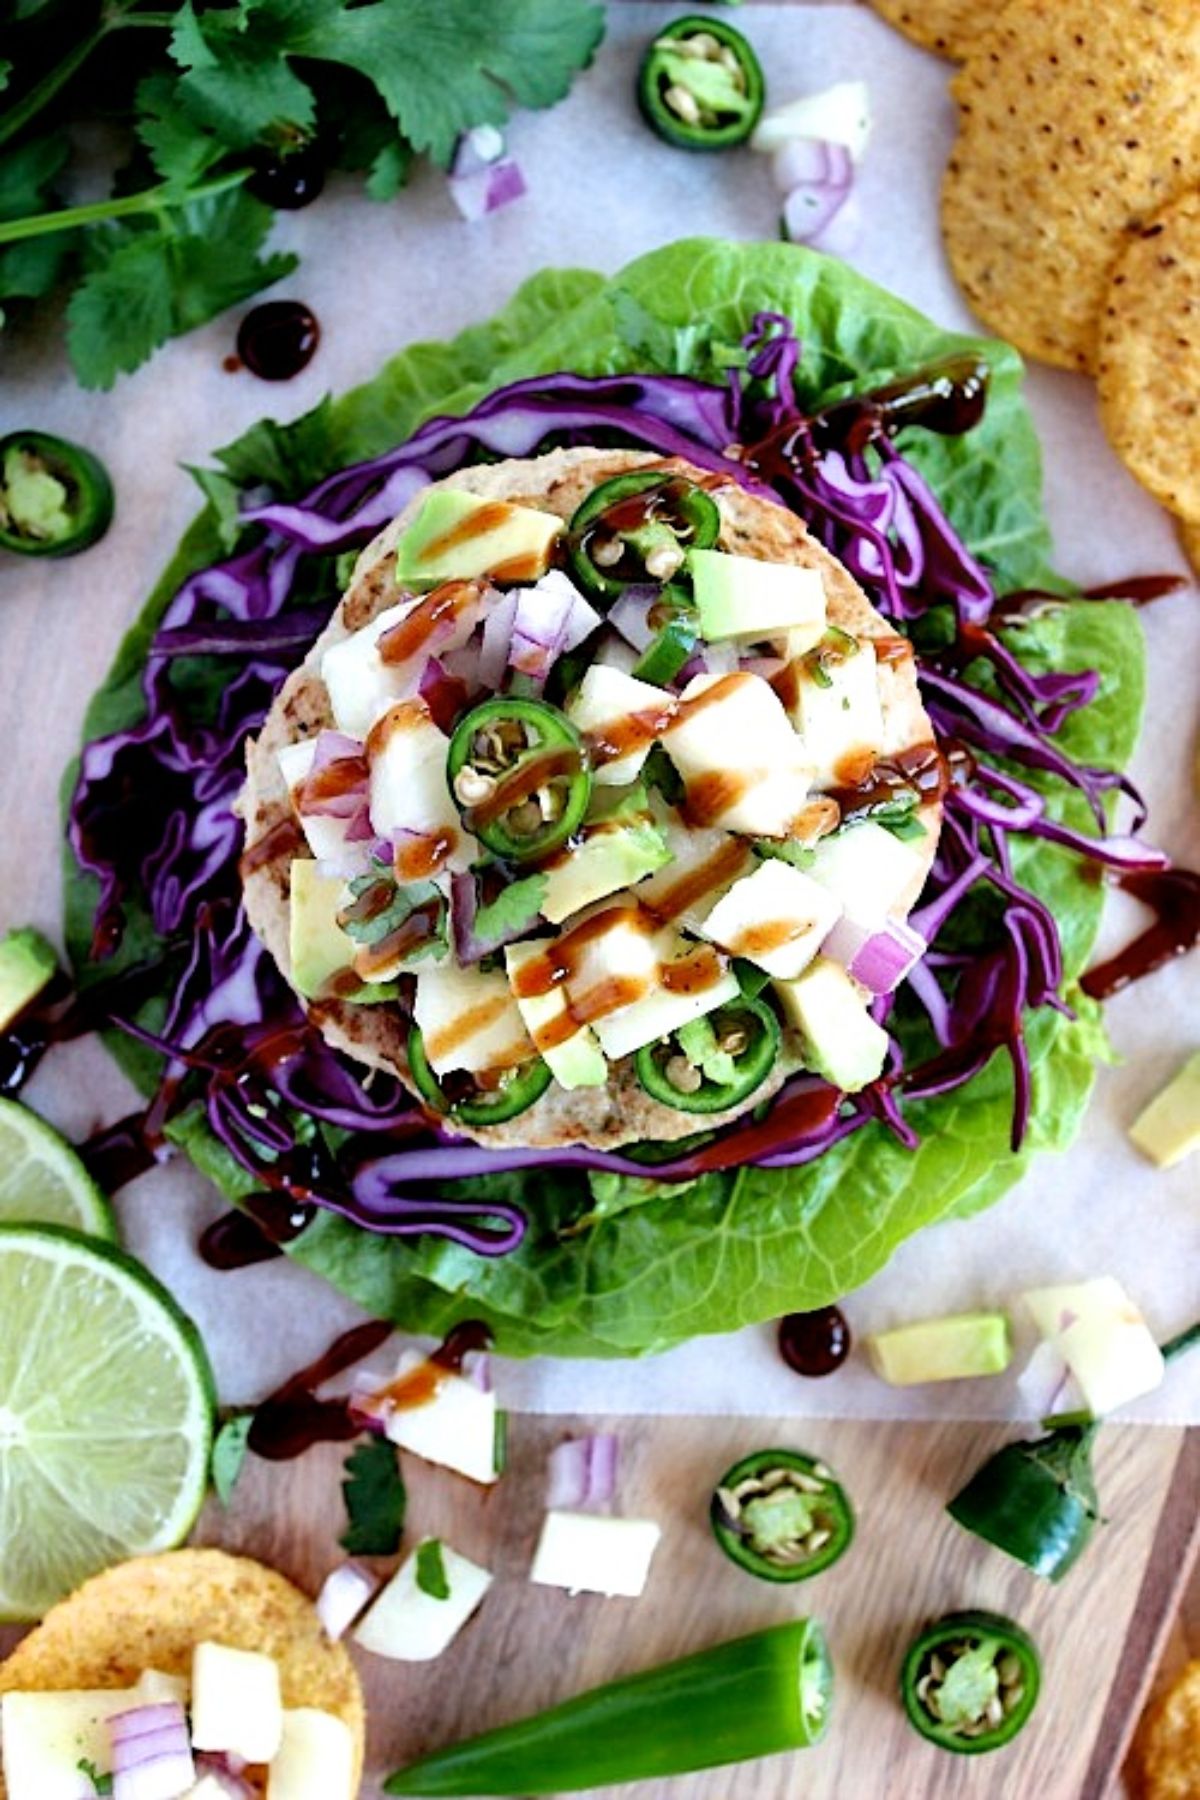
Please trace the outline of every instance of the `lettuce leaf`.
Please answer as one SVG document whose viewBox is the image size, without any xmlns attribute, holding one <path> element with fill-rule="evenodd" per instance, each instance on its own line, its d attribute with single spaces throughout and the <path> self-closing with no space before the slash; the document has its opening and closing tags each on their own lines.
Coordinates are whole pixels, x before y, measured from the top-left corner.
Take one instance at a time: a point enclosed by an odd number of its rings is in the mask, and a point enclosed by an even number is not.
<svg viewBox="0 0 1200 1800">
<path fill-rule="evenodd" d="M 1032 1131 L 1019 1155 L 1009 1151 L 1012 1075 L 1001 1055 L 957 1095 L 907 1109 L 922 1142 L 910 1153 L 876 1125 L 862 1130 L 804 1169 L 711 1175 L 680 1188 L 646 1179 L 608 1184 L 601 1194 L 573 1170 L 497 1176 L 461 1189 L 517 1201 L 531 1214 L 531 1231 L 515 1254 L 491 1260 L 441 1239 L 397 1241 L 373 1235 L 324 1213 L 287 1249 L 378 1316 L 436 1335 L 468 1316 L 491 1324 L 502 1352 L 626 1356 L 837 1299 L 877 1271 L 904 1239 L 926 1224 L 990 1206 L 1023 1174 L 1036 1150 L 1063 1150 L 1077 1133 L 1106 1043 L 1098 1010 L 1073 987 L 1097 932 L 1104 894 L 1093 873 L 1065 850 L 1020 840 L 1021 877 L 1052 905 L 1062 936 L 1072 1020 L 1047 1012 L 1030 1023 L 1035 1092 Z M 375 379 L 291 427 L 256 428 L 221 457 L 244 480 L 287 465 L 289 432 L 305 433 L 296 455 L 311 478 L 386 448 L 434 413 L 461 413 L 503 382 L 568 367 L 586 375 L 660 366 L 718 380 L 754 311 L 786 311 L 805 345 L 797 383 L 804 403 L 823 402 L 981 344 L 940 328 L 840 263 L 788 245 L 689 240 L 646 255 L 609 281 L 585 271 L 545 271 L 524 285 L 500 314 L 448 343 L 415 344 L 390 361 Z M 900 442 L 931 483 L 969 546 L 992 570 L 1001 593 L 1034 585 L 1068 597 L 1072 589 L 1052 572 L 1037 439 L 1020 393 L 1021 361 L 1007 345 L 986 343 L 993 384 L 984 420 L 963 438 L 911 431 Z M 1141 627 L 1131 607 L 1069 600 L 1010 632 L 1011 647 L 1032 666 L 1101 671 L 1100 696 L 1063 730 L 1064 748 L 1090 762 L 1123 767 L 1135 743 L 1145 690 Z M 181 579 L 220 554 L 219 518 L 211 505 L 191 529 L 130 633 L 85 722 L 88 738 L 134 723 L 142 714 L 138 681 L 149 636 Z M 172 1135 L 235 1201 L 252 1185 L 194 1115 L 177 1122 Z M 91 932 L 91 886 L 67 859 L 67 941 L 82 966 Z M 1083 804 L 1050 777 L 1045 785 L 1057 815 L 1086 827 Z M 126 1041 L 119 1058 L 144 1088 L 153 1086 L 154 1063 Z M 142 954 L 154 947 L 147 920 L 131 916 L 131 945 Z"/>
</svg>

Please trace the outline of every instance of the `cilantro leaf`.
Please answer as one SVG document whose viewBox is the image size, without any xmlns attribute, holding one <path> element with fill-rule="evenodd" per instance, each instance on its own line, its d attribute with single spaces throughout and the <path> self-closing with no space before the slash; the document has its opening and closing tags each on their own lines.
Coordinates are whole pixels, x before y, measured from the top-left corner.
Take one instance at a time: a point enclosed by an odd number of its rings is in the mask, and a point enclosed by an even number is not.
<svg viewBox="0 0 1200 1800">
<path fill-rule="evenodd" d="M 7 87 L 9 78 L 12 72 L 13 65 L 6 60 L 0 59 L 0 93 Z"/>
<path fill-rule="evenodd" d="M 419 1544 L 416 1553 L 416 1584 L 419 1590 L 435 1599 L 444 1600 L 449 1599 L 451 1590 L 446 1570 L 442 1544 L 439 1539 L 428 1539 Z"/>
<path fill-rule="evenodd" d="M 70 156 L 70 143 L 62 133 L 24 141 L 0 156 L 0 221 L 38 215 L 51 204 L 53 183 Z M 41 297 L 55 285 L 76 241 L 74 233 L 62 233 L 16 243 L 0 250 L 0 299 Z"/>
<path fill-rule="evenodd" d="M 759 858 L 779 860 L 802 870 L 810 868 L 814 859 L 814 853 L 811 846 L 805 846 L 789 840 L 755 839 L 752 847 Z"/>
<path fill-rule="evenodd" d="M 354 903 L 339 913 L 338 924 L 356 943 L 375 946 L 396 933 L 415 912 L 433 902 L 438 905 L 437 922 L 430 934 L 422 938 L 401 960 L 407 965 L 431 954 L 438 960 L 447 953 L 446 910 L 443 895 L 433 882 L 426 881 L 400 885 L 390 873 L 381 871 L 357 877 L 348 885 Z"/>
<path fill-rule="evenodd" d="M 193 120 L 179 103 L 177 82 L 163 72 L 145 78 L 138 86 L 136 102 L 138 111 L 135 127 L 138 136 L 149 153 L 152 164 L 163 180 L 185 188 L 205 174 L 226 152 L 227 146 L 215 135 Z"/>
<path fill-rule="evenodd" d="M 179 103 L 194 122 L 214 132 L 228 148 L 245 149 L 281 130 L 310 131 L 316 120 L 316 101 L 311 87 L 294 72 L 282 52 L 288 48 L 286 24 L 293 9 L 287 1 L 263 4 L 258 0 L 242 0 L 234 8 L 210 8 L 197 15 L 190 0 L 184 0 L 170 40 L 170 54 L 185 72 L 176 85 Z"/>
<path fill-rule="evenodd" d="M 137 369 L 163 341 L 196 327 L 290 272 L 297 264 L 291 255 L 257 256 L 272 223 L 272 211 L 239 190 L 231 190 L 165 213 L 150 221 L 107 226 L 92 233 L 87 243 L 92 267 L 74 293 L 68 307 L 68 345 L 73 366 L 84 387 L 108 389 L 119 374 Z"/>
<path fill-rule="evenodd" d="M 348 8 L 339 0 L 238 0 L 238 5 L 195 10 L 186 0 L 171 38 L 171 55 L 185 72 L 179 83 L 180 101 L 190 115 L 232 147 L 245 147 L 283 126 L 309 131 L 316 117 L 313 90 L 292 68 L 290 58 L 342 66 L 363 75 L 382 97 L 406 140 L 447 163 L 459 133 L 481 123 L 504 125 L 514 107 L 546 108 L 564 97 L 575 73 L 589 62 L 603 34 L 603 10 L 589 0 L 506 0 L 504 7 L 481 5 L 478 0 L 374 0 Z"/>
<path fill-rule="evenodd" d="M 533 924 L 538 917 L 549 884 L 547 874 L 537 873 L 515 881 L 501 889 L 494 900 L 479 906 L 474 923 L 474 933 L 483 942 L 501 941 Z"/>
<path fill-rule="evenodd" d="M 85 1757 L 80 1757 L 75 1766 L 92 1784 L 96 1796 L 112 1796 L 114 1789 L 114 1778 L 112 1774 L 102 1774 L 95 1762 Z"/>
<path fill-rule="evenodd" d="M 213 1487 L 222 1505 L 227 1507 L 243 1467 L 248 1448 L 248 1438 L 254 1416 L 253 1409 L 232 1414 L 223 1422 L 213 1443 L 210 1460 L 210 1472 Z"/>
<path fill-rule="evenodd" d="M 342 1491 L 349 1524 L 339 1539 L 340 1544 L 352 1555 L 391 1555 L 398 1549 L 405 1519 L 407 1498 L 396 1447 L 385 1438 L 375 1437 L 360 1443 L 345 1460 Z"/>
</svg>

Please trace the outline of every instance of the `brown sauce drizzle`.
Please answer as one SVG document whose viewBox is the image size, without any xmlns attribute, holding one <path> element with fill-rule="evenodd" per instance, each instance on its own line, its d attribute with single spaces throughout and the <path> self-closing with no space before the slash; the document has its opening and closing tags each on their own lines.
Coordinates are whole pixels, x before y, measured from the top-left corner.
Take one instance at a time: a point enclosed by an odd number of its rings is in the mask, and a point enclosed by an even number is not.
<svg viewBox="0 0 1200 1800">
<path fill-rule="evenodd" d="M 442 908 L 440 898 L 432 898 L 413 910 L 396 929 L 375 943 L 359 945 L 354 958 L 354 972 L 363 981 L 390 978 L 396 971 L 396 965 L 424 945 L 433 941 L 437 935 L 441 921 Z"/>
<path fill-rule="evenodd" d="M 863 638 L 864 644 L 874 649 L 877 663 L 882 666 L 899 663 L 912 658 L 915 654 L 912 643 L 905 636 L 889 634 L 884 636 Z"/>
<path fill-rule="evenodd" d="M 306 843 L 301 828 L 293 818 L 287 817 L 280 820 L 244 851 L 239 861 L 239 875 L 243 881 L 252 874 L 278 860 L 294 858 Z"/>
<path fill-rule="evenodd" d="M 694 827 L 707 828 L 716 825 L 756 782 L 758 775 L 732 770 L 714 770 L 695 778 L 687 783 L 685 798 L 681 810 L 685 821 Z"/>
<path fill-rule="evenodd" d="M 928 742 L 908 747 L 890 756 L 877 759 L 864 779 L 852 785 L 840 786 L 832 790 L 832 798 L 836 800 L 844 817 L 867 817 L 909 794 L 915 794 L 919 805 L 933 804 L 943 797 L 950 783 L 951 773 L 947 757 L 936 743 Z"/>
<path fill-rule="evenodd" d="M 1104 1000 L 1195 947 L 1200 940 L 1200 874 L 1181 869 L 1130 871 L 1114 876 L 1115 884 L 1155 911 L 1156 921 L 1122 951 L 1082 976 L 1081 988 L 1093 999 Z"/>
<path fill-rule="evenodd" d="M 365 744 L 366 761 L 370 764 L 382 753 L 396 734 L 421 728 L 432 719 L 429 706 L 419 696 L 402 701 L 388 709 L 370 729 Z"/>
<path fill-rule="evenodd" d="M 660 984 L 668 992 L 679 995 L 693 995 L 705 992 L 722 979 L 728 965 L 727 960 L 710 944 L 699 944 L 685 955 L 660 966 Z"/>
<path fill-rule="evenodd" d="M 473 1352 L 486 1352 L 492 1343 L 492 1333 L 486 1325 L 477 1321 L 466 1321 L 452 1329 L 443 1344 L 419 1363 L 371 1396 L 372 1403 L 397 1411 L 416 1409 L 433 1401 L 450 1376 L 461 1375 L 466 1356 Z"/>
<path fill-rule="evenodd" d="M 381 661 L 387 666 L 403 665 L 414 659 L 424 651 L 432 638 L 445 628 L 453 626 L 465 611 L 478 604 L 481 592 L 480 583 L 455 579 L 438 586 L 422 599 L 406 616 L 380 635 L 376 647 Z M 431 545 L 428 553 L 438 554 Z"/>
<path fill-rule="evenodd" d="M 460 1013 L 455 1019 L 425 1039 L 425 1048 L 429 1062 L 434 1065 L 450 1056 L 464 1043 L 502 1018 L 511 1003 L 509 994 L 506 992 L 484 1000 Z"/>
<path fill-rule="evenodd" d="M 583 767 L 580 751 L 571 746 L 562 746 L 529 755 L 498 777 L 492 793 L 464 813 L 464 818 L 470 830 L 493 824 L 527 800 L 542 787 L 556 780 L 575 778 Z"/>
<path fill-rule="evenodd" d="M 514 510 L 509 503 L 498 500 L 487 502 L 428 542 L 421 552 L 423 559 L 435 560 L 462 546 L 501 528 L 509 522 Z"/>
<path fill-rule="evenodd" d="M 317 811 L 321 804 L 343 797 L 362 787 L 369 778 L 369 770 L 366 756 L 359 752 L 334 758 L 319 769 L 313 769 L 292 788 L 292 804 L 300 814 Z"/>
<path fill-rule="evenodd" d="M 764 922 L 744 929 L 728 947 L 731 955 L 753 959 L 780 949 L 802 936 L 810 926 L 804 923 L 798 924 L 790 919 Z"/>
<path fill-rule="evenodd" d="M 713 855 L 690 872 L 677 878 L 654 897 L 638 895 L 642 907 L 660 927 L 671 924 L 715 889 L 729 885 L 748 869 L 750 855 L 744 843 L 732 837 L 714 851 Z"/>
<path fill-rule="evenodd" d="M 440 831 L 420 834 L 397 845 L 394 852 L 394 871 L 398 882 L 405 883 L 430 878 L 442 869 L 457 846 L 459 834 L 446 827 Z"/>
<path fill-rule="evenodd" d="M 619 760 L 651 745 L 668 729 L 677 712 L 677 704 L 666 700 L 662 705 L 628 713 L 584 735 L 590 762 L 594 769 Z"/>
<path fill-rule="evenodd" d="M 512 987 L 519 998 L 528 999 L 546 995 L 578 974 L 586 948 L 620 921 L 624 921 L 645 932 L 647 925 L 638 907 L 623 905 L 606 908 L 546 944 L 540 954 L 524 963 L 517 973 Z"/>
<path fill-rule="evenodd" d="M 293 1459 L 320 1442 L 345 1442 L 359 1435 L 361 1428 L 352 1415 L 347 1398 L 317 1399 L 316 1389 L 380 1347 L 395 1331 L 391 1322 L 371 1321 L 340 1335 L 321 1357 L 288 1379 L 257 1408 L 249 1432 L 249 1448 L 257 1455 L 271 1461 Z"/>
</svg>

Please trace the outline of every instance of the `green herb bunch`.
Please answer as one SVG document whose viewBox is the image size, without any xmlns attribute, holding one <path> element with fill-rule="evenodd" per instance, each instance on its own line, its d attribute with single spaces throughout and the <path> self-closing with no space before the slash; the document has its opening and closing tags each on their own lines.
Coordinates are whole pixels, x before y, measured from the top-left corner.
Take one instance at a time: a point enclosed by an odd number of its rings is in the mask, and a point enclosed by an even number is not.
<svg viewBox="0 0 1200 1800">
<path fill-rule="evenodd" d="M 70 359 L 83 386 L 109 389 L 119 374 L 137 369 L 164 341 L 200 325 L 291 272 L 297 257 L 265 249 L 289 167 L 304 159 L 310 170 L 342 169 L 360 174 L 372 199 L 391 202 L 403 188 L 418 154 L 447 166 L 459 135 L 477 125 L 502 126 L 516 107 L 546 108 L 560 101 L 601 40 L 604 14 L 592 0 L 243 0 L 209 6 L 194 0 L 152 11 L 153 0 L 104 0 L 99 8 L 72 0 L 0 0 L 0 316 L 67 288 L 66 331 Z M 94 193 L 97 132 L 76 129 L 94 120 L 105 126 L 107 198 L 70 205 L 82 177 Z"/>
</svg>

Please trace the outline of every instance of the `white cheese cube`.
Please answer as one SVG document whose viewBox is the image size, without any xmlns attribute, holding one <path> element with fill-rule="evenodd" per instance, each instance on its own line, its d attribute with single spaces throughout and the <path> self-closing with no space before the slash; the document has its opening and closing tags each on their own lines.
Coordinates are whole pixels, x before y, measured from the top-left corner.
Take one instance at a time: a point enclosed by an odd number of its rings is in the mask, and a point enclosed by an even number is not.
<svg viewBox="0 0 1200 1800">
<path fill-rule="evenodd" d="M 278 1751 L 282 1739 L 283 1713 L 278 1666 L 271 1656 L 205 1641 L 195 1646 L 192 1668 L 191 1735 L 194 1749 L 229 1752 L 251 1763 L 269 1763 Z"/>
<path fill-rule="evenodd" d="M 1033 1290 L 1022 1297 L 1041 1334 L 1064 1360 L 1093 1416 L 1100 1417 L 1157 1388 L 1165 1377 L 1165 1361 L 1141 1313 L 1116 1278 L 1103 1277 L 1087 1282 Z"/>
<path fill-rule="evenodd" d="M 597 747 L 593 760 L 593 780 L 600 785 L 626 785 L 636 780 L 652 747 L 675 711 L 675 697 L 668 691 L 596 662 L 586 672 L 579 688 L 566 705 L 565 711 L 580 732 Z M 627 742 L 630 746 L 624 755 L 605 757 Z"/>
<path fill-rule="evenodd" d="M 656 1522 L 553 1509 L 546 1514 L 530 1575 L 531 1582 L 564 1588 L 573 1593 L 590 1592 L 604 1595 L 637 1598 L 644 1590 L 662 1530 Z"/>
<path fill-rule="evenodd" d="M 778 697 L 763 678 L 744 671 L 725 676 L 698 676 L 685 688 L 679 712 L 661 740 L 687 788 L 686 810 L 698 826 L 716 826 L 754 836 L 786 837 L 805 808 L 811 781 L 811 769 L 804 746 L 795 732 Z"/>
<path fill-rule="evenodd" d="M 687 943 L 675 932 L 664 932 L 655 940 L 659 955 L 658 982 L 644 999 L 595 1021 L 594 1029 L 606 1056 L 615 1061 L 741 997 L 738 980 L 729 968 L 702 982 L 692 992 L 690 980 L 677 991 L 661 983 L 662 970 L 673 964 L 685 961 L 707 973 L 706 965 L 711 964 L 714 953 L 705 947 Z"/>
<path fill-rule="evenodd" d="M 905 915 L 924 883 L 924 863 L 911 846 L 868 819 L 817 841 L 808 873 L 840 901 L 845 919 L 869 932 L 882 929 L 891 914 Z"/>
<path fill-rule="evenodd" d="M 1078 1317 L 1118 1314 L 1132 1305 L 1121 1283 L 1114 1277 L 1105 1275 L 1080 1282 L 1053 1284 L 1027 1291 L 1021 1295 L 1021 1300 L 1040 1336 L 1051 1342 Z"/>
<path fill-rule="evenodd" d="M 875 650 L 865 638 L 844 660 L 830 663 L 823 671 L 827 685 L 819 682 L 803 658 L 796 663 L 797 697 L 791 717 L 802 738 L 814 768 L 813 784 L 819 789 L 855 785 L 869 773 L 884 746 L 884 724 L 877 680 Z"/>
<path fill-rule="evenodd" d="M 266 1800 L 355 1800 L 355 1744 L 351 1732 L 342 1719 L 315 1707 L 284 1710 L 282 1744 L 268 1767 Z"/>
<path fill-rule="evenodd" d="M 842 911 L 836 897 L 800 870 L 778 859 L 767 859 L 753 873 L 735 884 L 709 914 L 703 933 L 734 956 L 746 958 L 774 976 L 786 979 L 798 976 L 814 957 Z"/>
<path fill-rule="evenodd" d="M 8 1800 L 81 1800 L 80 1759 L 93 1763 L 102 1774 L 112 1771 L 109 1719 L 140 1704 L 136 1689 L 116 1689 L 106 1691 L 10 1692 L 0 1697 L 0 1738 L 3 1755 L 2 1765 Z"/>
<path fill-rule="evenodd" d="M 648 920 L 639 913 L 631 895 L 625 894 L 602 903 L 571 924 L 552 948 L 554 956 L 562 958 L 569 970 L 564 981 L 574 1016 L 597 1027 L 616 1013 L 648 996 L 658 980 L 659 957 Z M 593 928 L 593 921 L 603 916 L 604 928 Z"/>
<path fill-rule="evenodd" d="M 137 1685 L 138 1704 L 156 1704 L 174 1702 L 188 1708 L 190 1688 L 188 1677 L 184 1675 L 173 1675 L 150 1669 L 142 1673 Z"/>
<path fill-rule="evenodd" d="M 386 1414 L 385 1433 L 393 1443 L 428 1462 L 447 1467 L 481 1484 L 489 1485 L 497 1481 L 496 1450 L 498 1404 L 494 1393 L 481 1390 L 475 1383 L 458 1374 L 446 1374 L 433 1397 L 421 1405 L 397 1407 Z M 425 1360 L 420 1352 L 406 1352 L 398 1364 L 397 1381 Z"/>
<path fill-rule="evenodd" d="M 293 796 L 293 809 L 309 847 L 318 860 L 338 862 L 346 853 L 348 820 L 298 812 Z M 277 759 L 281 773 L 291 795 L 309 774 L 316 753 L 316 738 L 308 738 L 288 745 L 278 752 Z"/>
<path fill-rule="evenodd" d="M 440 1555 L 450 1594 L 443 1599 L 422 1591 L 417 1581 L 418 1553 L 415 1549 L 405 1560 L 353 1633 L 355 1640 L 367 1651 L 402 1662 L 427 1662 L 441 1655 L 478 1607 L 493 1579 L 490 1572 L 466 1559 L 443 1542 Z"/>
<path fill-rule="evenodd" d="M 437 1075 L 459 1068 L 473 1073 L 508 1068 L 536 1054 L 505 974 L 498 970 L 484 972 L 477 967 L 459 967 L 448 959 L 444 963 L 418 967 L 414 1018 L 421 1031 L 427 1061 Z"/>
<path fill-rule="evenodd" d="M 671 861 L 663 870 L 637 883 L 634 895 L 663 925 L 675 925 L 700 936 L 707 917 L 733 883 L 753 871 L 757 862 L 745 841 L 730 833 L 715 829 L 688 829 L 673 808 L 656 808 L 655 822 L 671 853 Z"/>
<path fill-rule="evenodd" d="M 510 945 L 505 951 L 506 966 L 521 1015 L 533 1041 L 561 1087 L 570 1090 L 579 1087 L 604 1085 L 607 1079 L 607 1064 L 593 1031 L 587 1026 L 574 1028 L 564 1036 L 570 1012 L 565 992 L 561 986 L 552 988 L 546 993 L 522 998 L 517 985 L 520 971 L 531 961 L 539 961 L 544 951 L 538 943 Z"/>
<path fill-rule="evenodd" d="M 329 695 L 331 709 L 338 729 L 357 738 L 364 739 L 373 725 L 392 704 L 415 691 L 416 679 L 411 668 L 385 665 L 376 649 L 379 637 L 402 621 L 419 602 L 410 598 L 377 614 L 367 625 L 332 646 L 324 653 L 320 673 Z"/>
<path fill-rule="evenodd" d="M 449 739 L 435 723 L 421 698 L 410 698 L 388 709 L 369 732 L 365 747 L 370 768 L 369 799 L 371 824 L 380 837 L 394 837 L 397 874 L 401 880 L 419 880 L 447 871 L 466 871 L 479 852 L 474 839 L 465 831 L 447 779 L 446 766 Z"/>
<path fill-rule="evenodd" d="M 709 641 L 759 642 L 792 630 L 823 630 L 826 619 L 826 602 L 820 570 L 789 563 L 774 563 L 708 549 L 691 550 L 687 560 L 703 637 Z"/>
</svg>

